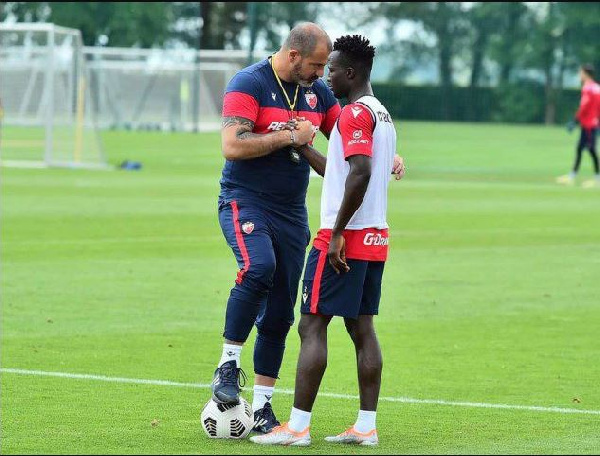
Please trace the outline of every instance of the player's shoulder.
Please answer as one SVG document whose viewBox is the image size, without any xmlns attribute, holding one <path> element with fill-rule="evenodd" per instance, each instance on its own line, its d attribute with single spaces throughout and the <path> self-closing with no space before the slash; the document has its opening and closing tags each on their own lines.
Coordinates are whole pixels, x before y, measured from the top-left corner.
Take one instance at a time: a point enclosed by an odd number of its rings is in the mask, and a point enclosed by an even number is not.
<svg viewBox="0 0 600 456">
<path fill-rule="evenodd" d="M 378 98 L 373 95 L 366 95 L 356 100 L 356 104 L 362 105 L 367 107 L 373 111 L 382 109 L 388 111 L 383 104 Z"/>
<path fill-rule="evenodd" d="M 600 93 L 600 84 L 594 81 L 595 82 L 589 82 L 583 85 L 582 90 L 583 93 L 592 93 L 596 94 Z"/>
<path fill-rule="evenodd" d="M 248 92 L 252 92 L 258 90 L 263 84 L 266 77 L 264 74 L 269 62 L 265 59 L 254 64 L 239 70 L 233 77 L 229 83 L 227 88 L 227 92 L 235 91 Z"/>
<path fill-rule="evenodd" d="M 357 100 L 356 102 L 346 104 L 342 109 L 339 117 L 340 123 L 346 123 L 369 122 L 375 125 L 376 121 L 376 117 L 374 112 L 371 107 L 367 105 L 362 103 Z"/>
<path fill-rule="evenodd" d="M 332 96 L 331 90 L 321 78 L 318 78 L 312 85 L 311 90 L 316 93 L 319 94 L 324 94 L 328 95 L 331 94 Z"/>
<path fill-rule="evenodd" d="M 343 106 L 341 112 L 347 115 L 348 114 L 353 113 L 358 114 L 364 110 L 365 106 L 357 102 L 351 102 L 353 103 L 348 103 Z"/>
<path fill-rule="evenodd" d="M 367 95 L 357 100 L 357 103 L 369 109 L 373 116 L 375 120 L 384 121 L 384 122 L 393 123 L 392 118 L 388 110 L 384 104 L 376 97 L 372 95 Z"/>
<path fill-rule="evenodd" d="M 356 100 L 355 102 L 347 104 L 344 108 L 348 108 L 355 116 L 363 112 L 368 113 L 375 119 L 375 111 L 382 109 L 386 109 L 377 98 L 369 95 L 370 96 L 364 96 Z"/>
</svg>

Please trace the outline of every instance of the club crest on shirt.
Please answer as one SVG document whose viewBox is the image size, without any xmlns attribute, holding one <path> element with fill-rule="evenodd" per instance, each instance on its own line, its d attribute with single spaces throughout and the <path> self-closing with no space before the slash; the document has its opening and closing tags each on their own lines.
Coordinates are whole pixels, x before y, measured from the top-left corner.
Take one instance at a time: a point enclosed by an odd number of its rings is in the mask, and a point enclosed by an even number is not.
<svg viewBox="0 0 600 456">
<path fill-rule="evenodd" d="M 362 130 L 355 130 L 353 133 L 353 138 L 355 139 L 359 139 L 361 138 L 363 133 Z"/>
<path fill-rule="evenodd" d="M 317 98 L 316 94 L 312 93 L 305 93 L 305 98 L 307 103 L 311 109 L 315 109 L 315 108 L 317 105 Z"/>
<path fill-rule="evenodd" d="M 254 223 L 249 221 L 250 222 L 246 222 L 242 225 L 242 229 L 244 233 L 249 234 L 253 232 L 254 228 Z"/>
</svg>

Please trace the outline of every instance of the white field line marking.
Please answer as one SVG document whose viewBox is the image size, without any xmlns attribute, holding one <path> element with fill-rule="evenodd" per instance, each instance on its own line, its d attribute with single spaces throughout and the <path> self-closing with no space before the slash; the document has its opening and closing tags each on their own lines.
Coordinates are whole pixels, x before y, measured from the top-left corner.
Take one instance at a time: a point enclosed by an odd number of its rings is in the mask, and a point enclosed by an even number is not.
<svg viewBox="0 0 600 456">
<path fill-rule="evenodd" d="M 600 410 L 594 410 L 576 409 L 553 407 L 530 406 L 503 404 L 497 404 L 470 402 L 461 402 L 440 400 L 422 399 L 416 399 L 404 397 L 380 397 L 379 400 L 385 402 L 393 402 L 413 404 L 445 405 L 452 406 L 497 409 L 519 410 L 541 412 L 551 412 L 565 414 L 577 414 L 600 415 Z M 30 370 L 6 368 L 0 368 L 0 372 L 4 373 L 24 375 L 58 377 L 73 379 L 92 380 L 109 382 L 164 386 L 184 387 L 208 389 L 212 385 L 208 384 L 187 383 L 175 382 L 164 380 L 138 379 L 131 378 L 111 377 L 99 375 L 65 373 L 59 372 L 51 372 L 36 370 Z M 356 395 L 350 395 L 324 392 L 320 392 L 319 396 L 324 397 L 355 400 L 360 398 Z M 294 394 L 294 390 L 282 389 L 276 389 L 280 393 L 290 395 Z"/>
</svg>

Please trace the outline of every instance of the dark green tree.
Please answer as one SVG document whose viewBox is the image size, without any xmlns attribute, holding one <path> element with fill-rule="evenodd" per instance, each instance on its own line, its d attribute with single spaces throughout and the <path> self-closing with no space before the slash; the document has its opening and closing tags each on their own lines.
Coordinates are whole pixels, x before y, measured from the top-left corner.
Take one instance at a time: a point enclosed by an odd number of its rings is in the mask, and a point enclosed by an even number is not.
<svg viewBox="0 0 600 456">
<path fill-rule="evenodd" d="M 310 21 L 316 22 L 320 5 L 318 2 L 255 2 L 256 24 L 256 31 L 257 37 L 263 38 L 266 49 L 273 51 L 279 49 L 288 31 L 300 22 Z"/>
<path fill-rule="evenodd" d="M 435 37 L 434 45 L 441 87 L 451 87 L 454 83 L 452 62 L 458 50 L 458 45 L 467 33 L 467 28 L 460 2 L 401 2 L 399 3 L 382 3 L 374 6 L 371 10 L 373 20 L 383 18 L 395 25 L 403 20 L 409 20 L 421 25 L 424 30 Z"/>
<path fill-rule="evenodd" d="M 400 45 L 405 53 L 404 59 L 418 62 L 420 58 L 410 55 L 428 48 L 432 51 L 436 60 L 441 88 L 440 99 L 442 118 L 446 119 L 450 117 L 450 100 L 454 78 L 453 61 L 463 46 L 468 32 L 468 22 L 464 16 L 464 11 L 460 2 L 411 2 L 389 3 L 385 2 L 376 4 L 370 7 L 371 18 L 367 21 L 372 24 L 383 19 L 388 23 L 391 30 L 388 45 L 391 49 L 395 45 Z M 428 44 L 416 34 L 403 43 L 394 40 L 393 28 L 403 21 L 410 21 L 421 26 L 423 30 L 434 38 L 433 44 Z"/>
<path fill-rule="evenodd" d="M 544 117 L 545 123 L 550 124 L 555 122 L 557 101 L 562 84 L 565 68 L 566 56 L 564 52 L 566 45 L 566 28 L 561 6 L 558 2 L 548 2 L 541 4 L 534 4 L 528 7 L 531 11 L 527 43 L 521 51 L 524 58 L 524 69 L 534 70 L 541 74 L 543 80 L 545 104 Z"/>
<path fill-rule="evenodd" d="M 531 25 L 530 15 L 531 13 L 523 2 L 503 2 L 495 4 L 496 14 L 493 19 L 495 23 L 495 30 L 490 39 L 489 53 L 490 59 L 498 64 L 499 68 L 498 80 L 500 85 L 508 84 L 511 80 L 515 68 L 520 68 L 523 62 L 522 53 L 528 38 L 528 30 Z"/>
<path fill-rule="evenodd" d="M 573 69 L 584 63 L 592 63 L 599 72 L 600 70 L 600 46 L 599 42 L 600 34 L 600 3 L 590 2 L 561 2 L 561 9 L 564 16 L 566 40 L 567 42 L 566 49 L 569 69 Z"/>
<path fill-rule="evenodd" d="M 493 36 L 497 34 L 500 29 L 500 24 L 498 19 L 502 17 L 505 9 L 505 3 L 483 2 L 477 2 L 469 9 L 465 15 L 469 23 L 470 42 L 469 43 L 471 71 L 469 83 L 471 87 L 475 87 L 479 85 L 484 75 L 484 63 L 489 53 L 490 42 Z"/>
<path fill-rule="evenodd" d="M 247 44 L 240 42 L 243 36 L 249 37 L 254 44 L 259 37 L 267 49 L 274 50 L 280 46 L 286 32 L 299 22 L 306 21 L 316 21 L 319 3 L 284 2 L 174 2 L 172 15 L 177 19 L 172 25 L 172 37 L 187 44 L 191 47 L 198 48 L 199 41 L 201 49 L 223 49 L 227 48 L 238 49 Z"/>
<path fill-rule="evenodd" d="M 169 35 L 169 26 L 173 19 L 171 2 L 11 2 L 6 4 L 6 10 L 20 22 L 50 22 L 61 26 L 80 29 L 85 45 L 96 45 L 99 37 L 103 35 L 108 36 L 108 46 L 132 46 L 149 47 L 163 44 Z"/>
</svg>

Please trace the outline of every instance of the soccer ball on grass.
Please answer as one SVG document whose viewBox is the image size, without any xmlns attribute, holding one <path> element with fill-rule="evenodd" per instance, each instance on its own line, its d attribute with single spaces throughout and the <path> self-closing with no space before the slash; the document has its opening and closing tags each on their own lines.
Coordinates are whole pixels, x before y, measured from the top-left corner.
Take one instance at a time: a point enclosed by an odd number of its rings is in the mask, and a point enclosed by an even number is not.
<svg viewBox="0 0 600 456">
<path fill-rule="evenodd" d="M 220 404 L 216 402 L 211 398 L 204 407 L 201 414 L 201 425 L 207 435 L 211 438 L 242 439 L 246 437 L 252 429 L 254 424 L 252 408 L 247 401 L 240 397 L 240 404 Z"/>
</svg>

